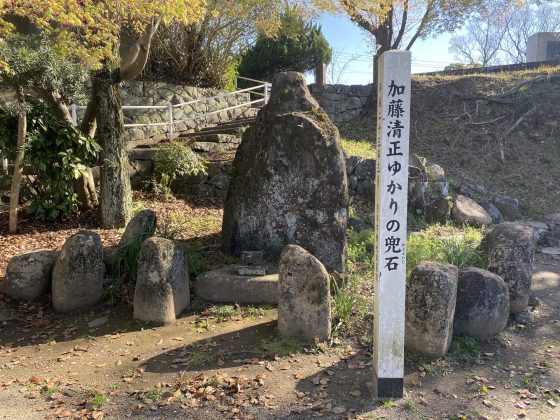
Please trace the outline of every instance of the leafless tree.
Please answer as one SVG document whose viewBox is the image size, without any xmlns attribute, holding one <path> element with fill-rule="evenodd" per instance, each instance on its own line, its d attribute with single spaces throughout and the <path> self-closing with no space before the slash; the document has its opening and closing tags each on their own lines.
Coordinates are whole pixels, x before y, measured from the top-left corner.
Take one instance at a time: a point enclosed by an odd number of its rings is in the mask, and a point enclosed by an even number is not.
<svg viewBox="0 0 560 420">
<path fill-rule="evenodd" d="M 465 34 L 454 36 L 450 39 L 449 51 L 455 54 L 457 60 L 470 64 L 490 65 L 525 62 L 526 58 L 527 38 L 532 34 L 538 32 L 552 32 L 560 30 L 560 6 L 556 3 L 550 2 L 526 3 L 521 8 L 516 0 L 487 0 L 482 7 L 471 16 L 465 27 Z"/>
<path fill-rule="evenodd" d="M 514 10 L 511 22 L 507 29 L 502 43 L 501 50 L 503 57 L 507 62 L 520 63 L 526 61 L 527 40 L 530 35 L 539 32 L 555 32 L 560 30 L 560 6 L 555 6 L 550 3 L 544 3 L 536 7 L 525 6 L 527 7 Z"/>
<path fill-rule="evenodd" d="M 342 50 L 334 50 L 332 56 L 332 60 L 328 67 L 327 74 L 327 82 L 330 84 L 338 84 L 345 83 L 345 75 L 350 65 L 356 60 L 361 58 L 359 55 L 346 53 Z"/>
</svg>

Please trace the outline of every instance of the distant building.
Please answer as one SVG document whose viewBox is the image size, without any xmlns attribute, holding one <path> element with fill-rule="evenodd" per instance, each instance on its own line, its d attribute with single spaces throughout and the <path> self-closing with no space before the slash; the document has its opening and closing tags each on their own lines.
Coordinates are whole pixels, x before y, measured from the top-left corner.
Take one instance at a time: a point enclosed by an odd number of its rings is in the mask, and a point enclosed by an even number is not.
<svg viewBox="0 0 560 420">
<path fill-rule="evenodd" d="M 527 62 L 531 62 L 546 61 L 560 59 L 560 32 L 539 32 L 528 37 L 527 44 L 527 50 L 526 54 Z"/>
</svg>

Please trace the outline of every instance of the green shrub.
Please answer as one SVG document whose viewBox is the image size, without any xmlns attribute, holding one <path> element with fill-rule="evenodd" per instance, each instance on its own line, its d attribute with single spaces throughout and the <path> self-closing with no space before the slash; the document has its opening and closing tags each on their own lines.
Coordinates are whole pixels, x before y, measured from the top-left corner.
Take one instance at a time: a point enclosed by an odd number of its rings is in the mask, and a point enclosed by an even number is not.
<svg viewBox="0 0 560 420">
<path fill-rule="evenodd" d="M 407 253 L 407 276 L 412 269 L 422 261 L 432 261 L 453 264 L 460 268 L 464 268 L 469 266 L 484 267 L 484 255 L 478 248 L 482 238 L 482 232 L 472 227 L 467 227 L 464 233 L 454 228 L 441 228 L 433 225 L 424 231 L 410 234 L 408 238 Z"/>
<path fill-rule="evenodd" d="M 23 198 L 31 201 L 28 212 L 40 221 L 54 220 L 78 211 L 80 203 L 74 189 L 74 183 L 88 168 L 96 163 L 101 147 L 92 139 L 83 135 L 79 129 L 59 120 L 51 114 L 42 103 L 33 103 L 28 114 L 28 130 L 24 164 L 32 166 L 34 176 L 24 178 Z M 5 150 L 8 158 L 12 158 L 15 151 L 15 139 L 17 135 L 17 124 L 14 124 L 14 117 L 4 113 L 0 113 L 0 150 Z"/>
<path fill-rule="evenodd" d="M 39 220 L 53 220 L 78 211 L 79 201 L 77 195 L 74 191 L 74 181 L 86 173 L 88 167 L 93 166 L 101 149 L 100 145 L 90 138 L 83 135 L 79 129 L 57 120 L 45 111 L 41 116 L 36 116 L 33 122 L 35 129 L 30 139 L 27 157 L 28 162 L 34 168 L 36 179 L 32 184 L 33 197 L 28 211 Z"/>
<path fill-rule="evenodd" d="M 156 196 L 162 199 L 167 199 L 171 197 L 171 183 L 176 179 L 185 175 L 196 175 L 200 173 L 206 174 L 206 165 L 204 160 L 187 146 L 177 141 L 173 141 L 160 148 L 156 153 L 154 160 L 154 171 L 158 176 L 153 185 Z"/>
</svg>

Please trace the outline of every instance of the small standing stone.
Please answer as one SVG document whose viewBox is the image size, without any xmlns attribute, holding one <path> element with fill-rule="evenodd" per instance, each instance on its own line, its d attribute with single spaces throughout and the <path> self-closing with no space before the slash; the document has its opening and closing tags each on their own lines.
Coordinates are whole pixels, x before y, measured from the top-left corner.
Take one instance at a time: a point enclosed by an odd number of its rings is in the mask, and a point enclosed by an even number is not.
<svg viewBox="0 0 560 420">
<path fill-rule="evenodd" d="M 134 216 L 127 225 L 118 245 L 119 248 L 129 245 L 139 238 L 145 239 L 153 235 L 156 228 L 156 212 L 152 210 L 147 209 L 141 211 Z"/>
<path fill-rule="evenodd" d="M 54 267 L 52 277 L 52 301 L 56 312 L 67 312 L 85 308 L 98 302 L 102 295 L 105 270 L 101 240 L 97 233 L 86 231 L 82 231 L 70 237 L 64 244 Z"/>
<path fill-rule="evenodd" d="M 31 300 L 37 299 L 49 292 L 51 281 L 51 274 L 59 252 L 51 250 L 36 250 L 13 257 L 8 264 L 6 271 L 6 278 L 0 284 L 0 292 L 13 298 Z"/>
<path fill-rule="evenodd" d="M 508 289 L 504 281 L 500 276 L 479 268 L 470 267 L 459 270 L 457 298 L 454 320 L 454 333 L 465 334 L 481 338 L 487 338 L 500 333 L 506 326 L 509 316 L 509 296 Z"/>
<path fill-rule="evenodd" d="M 453 319 L 456 302 L 458 278 L 458 269 L 454 265 L 431 262 L 422 262 L 412 270 L 407 288 L 406 299 L 406 320 L 405 347 L 412 352 L 424 355 L 431 358 L 443 357 L 447 352 L 452 341 Z"/>
<path fill-rule="evenodd" d="M 530 292 L 534 253 L 534 242 L 532 229 L 519 223 L 509 223 L 501 223 L 490 233 L 485 241 L 488 248 L 488 270 L 502 277 L 509 289 L 510 303 L 510 314 L 518 314 L 527 308 Z"/>
<path fill-rule="evenodd" d="M 190 301 L 189 281 L 186 254 L 173 240 L 152 237 L 144 241 L 140 250 L 138 272 L 134 298 L 134 318 L 143 321 L 163 324 L 175 321 L 177 316 L 189 305 Z"/>
<path fill-rule="evenodd" d="M 242 251 L 241 256 L 241 264 L 244 266 L 259 266 L 263 265 L 264 260 L 263 251 Z"/>
<path fill-rule="evenodd" d="M 331 319 L 330 296 L 330 277 L 322 263 L 316 258 L 304 249 L 295 245 L 289 245 L 284 248 L 280 258 L 279 275 L 278 324 L 280 335 L 292 337 L 310 342 L 317 338 L 322 341 L 327 340 L 330 336 Z"/>
</svg>

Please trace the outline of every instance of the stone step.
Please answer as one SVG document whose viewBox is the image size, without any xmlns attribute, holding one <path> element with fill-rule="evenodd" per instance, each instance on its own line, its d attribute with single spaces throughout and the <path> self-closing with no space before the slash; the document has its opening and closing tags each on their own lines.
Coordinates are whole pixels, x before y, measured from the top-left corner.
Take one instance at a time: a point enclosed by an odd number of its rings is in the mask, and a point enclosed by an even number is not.
<svg viewBox="0 0 560 420">
<path fill-rule="evenodd" d="M 277 304 L 278 300 L 278 273 L 277 269 L 271 267 L 267 267 L 267 275 L 261 276 L 244 276 L 237 274 L 237 266 L 227 266 L 214 271 L 204 273 L 197 277 L 195 284 L 195 293 L 198 298 L 208 302 L 225 303 L 252 304 Z"/>
<path fill-rule="evenodd" d="M 241 118 L 224 122 L 212 127 L 206 127 L 194 133 L 195 134 L 202 133 L 219 129 L 232 129 L 246 126 L 251 125 L 256 121 L 256 117 L 250 117 L 246 118 Z"/>
<path fill-rule="evenodd" d="M 180 140 L 183 138 L 188 141 L 204 142 L 213 143 L 234 143 L 238 144 L 241 142 L 241 138 L 239 135 L 219 133 L 207 134 L 202 134 L 198 133 L 198 134 L 190 136 L 181 137 L 177 138 Z"/>
<path fill-rule="evenodd" d="M 202 142 L 193 142 L 189 144 L 195 152 L 212 153 L 223 153 L 228 151 L 232 151 L 237 149 L 239 145 L 239 142 L 231 143 Z"/>
</svg>

